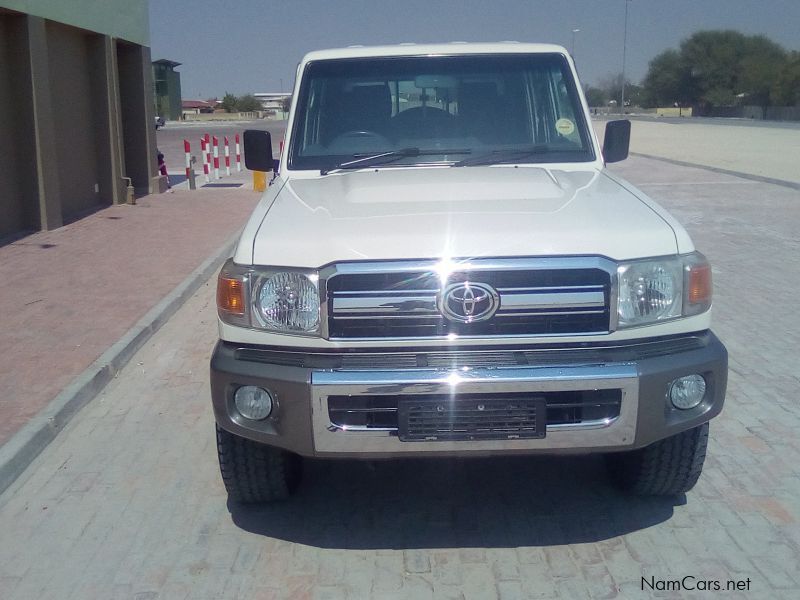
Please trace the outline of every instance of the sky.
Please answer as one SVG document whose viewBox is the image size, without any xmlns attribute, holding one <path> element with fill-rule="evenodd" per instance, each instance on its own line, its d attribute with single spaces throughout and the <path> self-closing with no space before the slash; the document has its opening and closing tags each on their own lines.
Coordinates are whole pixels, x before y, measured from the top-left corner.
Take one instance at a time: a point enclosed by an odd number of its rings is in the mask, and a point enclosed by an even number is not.
<svg viewBox="0 0 800 600">
<path fill-rule="evenodd" d="M 221 98 L 226 91 L 238 95 L 246 93 L 290 91 L 298 62 L 307 51 L 358 44 L 371 45 L 406 42 L 507 41 L 559 43 L 572 51 L 574 28 L 574 55 L 582 83 L 593 84 L 622 71 L 623 40 L 626 0 L 371 0 L 284 0 L 280 2 L 257 0 L 150 0 L 151 47 L 153 59 L 165 58 L 183 63 L 179 68 L 184 99 Z M 650 60 L 665 49 L 678 47 L 680 41 L 700 29 L 735 29 L 747 34 L 764 34 L 790 50 L 800 50 L 800 0 L 628 0 L 626 77 L 636 83 L 644 77 Z"/>
</svg>

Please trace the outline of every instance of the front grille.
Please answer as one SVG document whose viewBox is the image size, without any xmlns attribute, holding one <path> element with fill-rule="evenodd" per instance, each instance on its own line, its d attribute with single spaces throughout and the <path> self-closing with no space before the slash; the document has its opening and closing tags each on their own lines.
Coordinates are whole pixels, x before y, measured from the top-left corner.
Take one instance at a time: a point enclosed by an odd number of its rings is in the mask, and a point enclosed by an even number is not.
<svg viewBox="0 0 800 600">
<path fill-rule="evenodd" d="M 328 397 L 328 408 L 330 423 L 346 429 L 379 430 L 398 430 L 403 420 L 399 413 L 402 405 L 410 402 L 422 405 L 426 403 L 447 407 L 446 413 L 456 415 L 462 409 L 467 413 L 478 411 L 476 403 L 519 403 L 522 408 L 524 403 L 542 399 L 545 409 L 544 418 L 538 413 L 541 426 L 578 425 L 617 418 L 620 414 L 622 393 L 620 389 L 600 389 L 596 390 L 493 394 L 462 394 L 454 396 L 432 395 L 359 395 L 355 396 L 333 395 Z"/>
<path fill-rule="evenodd" d="M 530 396 L 486 397 L 479 395 L 463 395 L 455 403 L 447 396 L 423 396 L 402 398 L 398 404 L 398 435 L 401 441 L 467 440 L 490 439 L 521 439 L 540 438 L 545 436 L 545 416 L 546 408 L 544 399 Z"/>
<path fill-rule="evenodd" d="M 237 360 L 260 363 L 320 369 L 369 370 L 384 369 L 443 369 L 480 368 L 577 364 L 586 365 L 619 362 L 629 362 L 692 351 L 706 347 L 707 335 L 692 335 L 678 337 L 641 341 L 627 342 L 602 346 L 594 345 L 579 347 L 528 346 L 524 349 L 482 350 L 462 350 L 405 352 L 365 351 L 348 351 L 321 353 L 298 351 L 269 350 L 255 347 L 241 347 L 234 350 Z"/>
<path fill-rule="evenodd" d="M 325 281 L 328 337 L 332 339 L 377 338 L 445 338 L 449 336 L 494 337 L 525 335 L 565 335 L 609 332 L 610 322 L 611 275 L 608 270 L 598 267 L 520 268 L 513 265 L 495 269 L 468 269 L 451 272 L 444 281 L 434 269 L 406 270 L 395 272 L 336 272 Z M 486 284 L 499 294 L 499 307 L 490 319 L 468 323 L 457 322 L 444 317 L 440 308 L 441 295 L 448 286 L 463 282 Z"/>
</svg>

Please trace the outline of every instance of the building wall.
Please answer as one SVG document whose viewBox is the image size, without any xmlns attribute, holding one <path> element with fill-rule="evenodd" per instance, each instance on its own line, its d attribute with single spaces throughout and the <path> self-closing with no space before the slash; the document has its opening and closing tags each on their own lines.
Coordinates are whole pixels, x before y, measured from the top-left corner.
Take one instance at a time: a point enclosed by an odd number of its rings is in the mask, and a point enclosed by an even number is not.
<svg viewBox="0 0 800 600">
<path fill-rule="evenodd" d="M 30 14 L 21 14 L 0 6 L 0 114 L 0 163 L 4 167 L 0 179 L 0 244 L 24 232 L 55 228 L 97 207 L 125 201 L 129 177 L 138 196 L 162 190 L 167 187 L 157 173 L 153 111 L 152 72 L 149 47 L 120 40 L 101 32 L 92 32 Z M 100 13 L 118 3 L 114 1 L 95 3 Z M 54 5 L 76 4 L 58 1 Z M 131 4 L 147 6 L 137 0 Z"/>
<path fill-rule="evenodd" d="M 18 143 L 33 129 L 32 94 L 27 35 L 24 17 L 0 12 L 0 108 L 0 141 L 0 165 L 4 165 L 0 182 L 0 239 L 20 232 L 40 229 L 38 202 L 36 187 L 31 184 L 36 182 L 35 156 L 33 145 Z"/>
<path fill-rule="evenodd" d="M 156 169 L 156 154 L 154 120 L 152 69 L 149 48 L 117 41 L 116 47 L 117 61 L 119 74 L 120 113 L 122 128 L 122 135 L 127 145 L 139 148 L 150 148 L 149 154 L 126 152 L 124 159 L 125 169 L 138 194 L 146 193 L 152 182 Z"/>
<path fill-rule="evenodd" d="M 5 173 L 0 179 L 0 197 L 7 198 L 9 202 L 0 202 L 0 237 L 10 233 L 24 228 L 25 223 L 20 195 L 19 179 L 16 175 L 18 162 L 12 143 L 2 143 L 0 147 L 0 164 L 5 165 Z M 11 47 L 9 18 L 0 14 L 0 107 L 15 107 L 17 103 L 14 96 L 10 68 L 10 56 L 13 50 Z M 0 110 L 0 140 L 15 140 L 16 136 L 14 114 L 14 110 Z"/>
<path fill-rule="evenodd" d="M 47 43 L 51 93 L 59 109 L 54 111 L 55 133 L 53 141 L 56 147 L 62 202 L 62 218 L 66 220 L 97 205 L 110 203 L 110 198 L 102 198 L 95 188 L 99 183 L 98 155 L 95 138 L 95 109 L 96 101 L 92 79 L 101 75 L 91 69 L 90 44 L 93 38 L 100 37 L 71 27 L 47 22 Z M 59 102 L 61 98 L 69 101 Z"/>
<path fill-rule="evenodd" d="M 174 120 L 180 119 L 182 112 L 182 93 L 181 88 L 180 73 L 174 70 L 168 72 L 167 78 L 169 93 L 169 119 Z"/>
<path fill-rule="evenodd" d="M 156 114 L 168 120 L 179 120 L 182 115 L 182 96 L 180 78 L 180 73 L 169 67 L 163 64 L 157 63 L 153 63 L 153 77 L 154 81 Z"/>
<path fill-rule="evenodd" d="M 96 32 L 101 32 L 110 36 L 145 46 L 149 46 L 149 17 L 147 0 L 3 0 L 3 6 L 13 10 Z"/>
</svg>

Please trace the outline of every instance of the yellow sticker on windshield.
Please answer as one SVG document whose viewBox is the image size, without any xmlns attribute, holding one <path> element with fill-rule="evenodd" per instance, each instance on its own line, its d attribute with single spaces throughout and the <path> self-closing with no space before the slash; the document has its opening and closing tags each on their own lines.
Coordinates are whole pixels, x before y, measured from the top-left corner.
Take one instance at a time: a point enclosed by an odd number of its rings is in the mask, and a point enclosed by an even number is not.
<svg viewBox="0 0 800 600">
<path fill-rule="evenodd" d="M 556 123 L 556 128 L 559 133 L 563 135 L 568 136 L 572 134 L 575 130 L 575 126 L 573 122 L 566 118 L 560 118 Z"/>
</svg>

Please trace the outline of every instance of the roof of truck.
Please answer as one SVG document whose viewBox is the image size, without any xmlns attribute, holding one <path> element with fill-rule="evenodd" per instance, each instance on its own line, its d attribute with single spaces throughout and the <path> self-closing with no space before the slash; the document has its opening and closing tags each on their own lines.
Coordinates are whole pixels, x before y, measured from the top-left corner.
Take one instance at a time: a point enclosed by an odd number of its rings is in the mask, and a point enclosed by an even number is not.
<svg viewBox="0 0 800 600">
<path fill-rule="evenodd" d="M 394 45 L 372 46 L 362 46 L 358 45 L 342 48 L 313 51 L 305 55 L 303 62 L 344 58 L 400 56 L 450 55 L 455 54 L 481 54 L 538 53 L 567 53 L 564 47 L 553 44 L 545 44 L 523 43 L 511 41 L 488 43 L 473 43 L 457 42 L 430 44 L 405 43 Z"/>
</svg>

